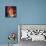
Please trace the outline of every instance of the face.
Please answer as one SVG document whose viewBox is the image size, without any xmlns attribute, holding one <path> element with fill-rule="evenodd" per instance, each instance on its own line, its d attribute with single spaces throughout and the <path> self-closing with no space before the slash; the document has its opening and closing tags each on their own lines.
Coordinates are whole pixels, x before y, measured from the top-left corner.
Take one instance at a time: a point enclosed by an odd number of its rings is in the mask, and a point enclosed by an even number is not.
<svg viewBox="0 0 46 46">
<path fill-rule="evenodd" d="M 9 16 L 11 16 L 15 13 L 12 12 L 14 12 L 13 9 L 14 8 L 10 8 L 8 11 Z"/>
</svg>

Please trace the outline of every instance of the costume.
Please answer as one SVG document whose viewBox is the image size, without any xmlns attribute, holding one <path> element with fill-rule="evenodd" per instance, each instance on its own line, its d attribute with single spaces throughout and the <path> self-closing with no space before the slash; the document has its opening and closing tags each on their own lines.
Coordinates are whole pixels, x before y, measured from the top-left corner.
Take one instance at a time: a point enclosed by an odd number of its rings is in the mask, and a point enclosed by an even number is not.
<svg viewBox="0 0 46 46">
<path fill-rule="evenodd" d="M 15 15 L 10 15 L 12 16 L 8 15 L 6 16 L 9 17 L 16 17 L 16 13 Z"/>
</svg>

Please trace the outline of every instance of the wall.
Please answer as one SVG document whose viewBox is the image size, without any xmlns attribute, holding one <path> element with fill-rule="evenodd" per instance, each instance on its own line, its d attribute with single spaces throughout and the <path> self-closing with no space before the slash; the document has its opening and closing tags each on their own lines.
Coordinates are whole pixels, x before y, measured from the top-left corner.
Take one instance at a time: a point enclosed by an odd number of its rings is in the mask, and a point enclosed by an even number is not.
<svg viewBox="0 0 46 46">
<path fill-rule="evenodd" d="M 46 0 L 0 0 L 0 44 L 7 44 L 8 42 L 7 35 L 8 37 L 9 32 L 12 32 L 10 31 L 15 32 L 17 33 L 18 32 L 17 27 L 18 24 L 46 24 Z M 13 5 L 17 7 L 17 17 L 15 18 L 6 18 L 5 15 L 5 8 L 6 4 L 8 6 L 9 4 L 9 6 Z M 17 42 L 17 41 L 16 40 L 16 42 Z"/>
<path fill-rule="evenodd" d="M 46 24 L 46 0 L 24 0 L 22 1 L 23 5 L 24 6 L 20 6 L 22 7 L 21 14 L 21 24 Z"/>
</svg>

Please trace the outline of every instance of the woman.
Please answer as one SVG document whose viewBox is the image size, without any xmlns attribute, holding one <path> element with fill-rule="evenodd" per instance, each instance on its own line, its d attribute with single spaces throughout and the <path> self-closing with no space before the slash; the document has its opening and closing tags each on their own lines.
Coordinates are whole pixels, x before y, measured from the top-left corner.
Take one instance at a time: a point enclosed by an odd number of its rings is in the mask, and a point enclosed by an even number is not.
<svg viewBox="0 0 46 46">
<path fill-rule="evenodd" d="M 12 6 L 8 6 L 10 7 L 6 7 L 6 16 L 9 17 L 16 17 L 16 8 Z"/>
</svg>

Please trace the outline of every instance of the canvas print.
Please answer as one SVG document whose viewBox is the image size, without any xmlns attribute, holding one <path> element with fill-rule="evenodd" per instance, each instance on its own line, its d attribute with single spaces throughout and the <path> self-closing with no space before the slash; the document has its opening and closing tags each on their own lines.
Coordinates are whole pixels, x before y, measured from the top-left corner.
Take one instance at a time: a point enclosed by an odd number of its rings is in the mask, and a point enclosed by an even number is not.
<svg viewBox="0 0 46 46">
<path fill-rule="evenodd" d="M 46 25 L 20 25 L 20 40 L 25 40 L 38 41 L 46 41 Z"/>
<path fill-rule="evenodd" d="M 33 45 L 37 46 L 38 45 L 36 44 L 41 45 L 42 43 L 43 46 L 44 41 L 46 44 L 46 25 L 44 24 L 37 24 L 39 25 L 35 24 L 19 24 L 18 27 L 18 36 L 20 44 L 20 46 L 31 46 L 31 45 L 35 46 Z M 41 44 L 40 44 L 40 43 L 41 43 Z"/>
<path fill-rule="evenodd" d="M 18 41 L 17 33 L 15 32 L 10 32 L 8 35 L 7 40 L 8 38 L 8 46 L 10 46 L 15 45 Z"/>
<path fill-rule="evenodd" d="M 16 17 L 16 6 L 5 6 L 5 17 Z"/>
</svg>

